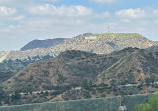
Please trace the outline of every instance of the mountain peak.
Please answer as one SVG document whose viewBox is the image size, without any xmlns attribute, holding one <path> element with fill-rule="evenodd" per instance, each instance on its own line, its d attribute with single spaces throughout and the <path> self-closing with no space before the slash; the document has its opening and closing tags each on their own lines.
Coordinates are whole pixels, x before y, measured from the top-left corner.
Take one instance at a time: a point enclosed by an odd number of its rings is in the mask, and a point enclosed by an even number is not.
<svg viewBox="0 0 158 111">
<path fill-rule="evenodd" d="M 78 50 L 67 50 L 65 51 L 60 53 L 58 57 L 57 58 L 66 60 L 67 61 L 74 60 L 78 60 L 83 59 L 89 57 L 94 57 L 97 55 L 95 53 L 82 51 Z"/>
<path fill-rule="evenodd" d="M 93 52 L 97 54 L 108 54 L 112 52 L 116 52 L 125 48 L 130 47 L 136 47 L 141 49 L 145 49 L 153 46 L 158 46 L 158 42 L 150 40 L 137 33 L 98 33 L 100 34 L 85 33 L 72 38 L 66 39 L 63 40 L 63 39 L 58 40 L 54 39 L 38 41 L 33 41 L 29 43 L 21 49 L 23 51 L 14 51 L 10 53 L 7 57 L 7 59 L 15 59 L 19 58 L 21 59 L 25 59 L 29 56 L 31 57 L 35 56 L 40 55 L 42 56 L 47 54 L 56 56 L 57 55 L 64 51 L 69 50 L 80 50 L 84 51 Z M 31 50 L 31 54 L 29 51 L 25 51 L 29 49 L 33 49 L 35 50 Z M 153 48 L 155 49 L 157 47 Z M 37 48 L 39 49 L 34 49 Z"/>
<path fill-rule="evenodd" d="M 19 50 L 23 51 L 30 50 L 30 49 L 43 48 L 49 48 L 49 47 L 57 45 L 62 43 L 63 41 L 64 43 L 65 38 L 54 38 L 56 39 L 52 39 L 40 40 L 36 39 L 32 41 L 27 44 L 22 48 Z"/>
</svg>

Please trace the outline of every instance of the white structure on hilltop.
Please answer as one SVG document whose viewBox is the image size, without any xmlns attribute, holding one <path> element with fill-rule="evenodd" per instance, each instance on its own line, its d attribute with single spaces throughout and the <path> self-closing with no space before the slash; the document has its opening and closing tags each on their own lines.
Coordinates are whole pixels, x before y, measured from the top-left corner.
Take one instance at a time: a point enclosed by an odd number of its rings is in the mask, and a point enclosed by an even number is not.
<svg viewBox="0 0 158 111">
<path fill-rule="evenodd" d="M 95 36 L 88 36 L 90 37 L 85 37 L 86 41 L 88 39 L 97 39 L 97 37 Z"/>
</svg>

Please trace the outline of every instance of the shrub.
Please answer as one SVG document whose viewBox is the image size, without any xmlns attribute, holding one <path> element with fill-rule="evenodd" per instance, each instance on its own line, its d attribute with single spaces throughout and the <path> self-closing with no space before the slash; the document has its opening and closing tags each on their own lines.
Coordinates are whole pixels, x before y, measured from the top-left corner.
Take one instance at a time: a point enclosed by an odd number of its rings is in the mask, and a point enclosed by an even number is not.
<svg viewBox="0 0 158 111">
<path fill-rule="evenodd" d="M 136 105 L 136 111 L 157 111 L 158 107 L 158 95 L 155 95 L 151 97 L 148 103 L 144 104 L 140 104 Z"/>
</svg>

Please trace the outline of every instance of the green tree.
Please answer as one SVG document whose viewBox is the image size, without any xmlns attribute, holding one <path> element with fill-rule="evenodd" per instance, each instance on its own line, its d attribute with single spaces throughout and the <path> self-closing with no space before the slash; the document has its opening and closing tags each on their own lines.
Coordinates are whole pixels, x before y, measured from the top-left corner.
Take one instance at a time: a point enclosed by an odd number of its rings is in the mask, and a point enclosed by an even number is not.
<svg viewBox="0 0 158 111">
<path fill-rule="evenodd" d="M 150 98 L 149 102 L 145 104 L 140 104 L 136 105 L 136 111 L 158 111 L 158 95 L 154 95 L 154 96 Z"/>
</svg>

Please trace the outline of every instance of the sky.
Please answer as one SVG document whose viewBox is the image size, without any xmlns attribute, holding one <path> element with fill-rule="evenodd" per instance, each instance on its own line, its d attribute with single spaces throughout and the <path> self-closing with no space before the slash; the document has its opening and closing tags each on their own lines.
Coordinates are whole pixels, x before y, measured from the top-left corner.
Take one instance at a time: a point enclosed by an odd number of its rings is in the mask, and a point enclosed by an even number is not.
<svg viewBox="0 0 158 111">
<path fill-rule="evenodd" d="M 117 33 L 138 33 L 142 35 L 151 40 L 158 41 L 158 0 L 0 0 L 0 51 L 5 50 L 18 50 L 30 41 L 36 39 L 47 39 L 60 38 L 73 37 L 80 34 L 87 33 L 106 33 L 108 25 L 110 28 L 110 32 Z"/>
</svg>

